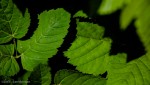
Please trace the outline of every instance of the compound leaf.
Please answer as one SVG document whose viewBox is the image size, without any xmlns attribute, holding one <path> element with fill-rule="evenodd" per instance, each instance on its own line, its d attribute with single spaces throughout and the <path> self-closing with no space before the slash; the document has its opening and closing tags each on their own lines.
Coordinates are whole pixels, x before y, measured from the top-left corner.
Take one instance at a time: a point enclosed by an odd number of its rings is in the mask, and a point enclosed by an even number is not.
<svg viewBox="0 0 150 85">
<path fill-rule="evenodd" d="M 0 75 L 7 76 L 13 76 L 17 73 L 18 73 L 20 69 L 18 64 L 14 57 L 13 58 L 14 50 L 14 45 L 10 44 L 11 45 L 0 45 L 0 61 L 1 59 L 0 64 Z"/>
<path fill-rule="evenodd" d="M 104 31 L 103 27 L 97 25 L 97 24 L 82 22 L 78 22 L 77 25 L 77 37 L 73 43 L 72 44 L 70 48 L 65 52 L 64 53 L 65 56 L 69 58 L 69 61 L 67 61 L 75 66 L 77 66 L 76 69 L 84 73 L 94 74 L 95 75 L 102 74 L 106 71 L 108 62 L 109 62 L 109 53 L 111 46 L 111 40 L 108 38 L 102 38 L 103 36 Z"/>
<path fill-rule="evenodd" d="M 41 63 L 47 63 L 48 58 L 50 58 L 57 53 L 57 48 L 60 47 L 63 42 L 63 38 L 64 38 L 68 31 L 70 19 L 70 14 L 63 9 L 61 8 L 59 8 L 59 9 L 47 11 L 45 11 L 38 16 L 39 20 L 39 25 L 33 36 L 32 35 L 31 39 L 24 41 L 18 41 L 18 50 L 21 55 L 21 61 L 24 69 L 31 71 L 32 71 L 34 67 Z"/>
<path fill-rule="evenodd" d="M 70 70 L 63 69 L 63 70 L 58 71 L 55 76 L 54 79 L 54 83 L 57 85 L 106 85 L 106 80 L 101 78 L 102 77 L 96 76 L 98 77 L 91 75 L 86 75 L 82 73 L 77 72 Z"/>
<path fill-rule="evenodd" d="M 22 14 L 16 6 L 12 1 L 13 0 L 1 0 L 0 3 L 1 7 L 0 12 L 0 44 L 9 42 L 9 41 L 13 39 L 11 38 L 22 38 L 27 33 L 29 25 L 30 25 L 30 16 L 27 10 L 26 11 L 24 15 L 24 17 Z"/>
<path fill-rule="evenodd" d="M 126 55 L 124 54 L 119 54 L 116 56 L 112 56 L 112 61 L 110 61 L 110 63 L 108 71 L 108 80 L 106 85 L 150 85 L 150 58 L 149 54 L 147 54 L 143 56 L 128 63 L 126 63 Z"/>
</svg>

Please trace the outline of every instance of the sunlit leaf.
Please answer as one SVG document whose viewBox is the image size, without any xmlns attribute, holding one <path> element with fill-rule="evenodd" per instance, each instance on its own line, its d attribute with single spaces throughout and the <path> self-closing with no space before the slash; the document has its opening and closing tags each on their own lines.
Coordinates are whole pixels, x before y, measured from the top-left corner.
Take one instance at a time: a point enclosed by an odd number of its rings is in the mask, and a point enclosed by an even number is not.
<svg viewBox="0 0 150 85">
<path fill-rule="evenodd" d="M 24 41 L 18 41 L 18 50 L 21 55 L 21 61 L 24 69 L 31 71 L 32 71 L 34 67 L 41 63 L 47 63 L 48 58 L 50 58 L 57 53 L 57 48 L 60 47 L 63 42 L 63 38 L 64 38 L 68 31 L 70 19 L 70 14 L 63 9 L 61 8 L 55 10 L 45 11 L 38 16 L 39 21 L 39 25 L 37 29 L 34 33 L 34 34 L 31 38 L 31 39 Z"/>
<path fill-rule="evenodd" d="M 103 38 L 103 35 L 104 31 L 103 27 L 99 26 L 96 24 L 89 23 L 83 22 L 78 22 L 77 25 L 77 37 L 68 50 L 69 51 L 64 52 L 64 55 L 69 58 L 69 61 L 67 61 L 75 66 L 77 66 L 76 69 L 84 73 L 94 74 L 95 75 L 102 74 L 106 71 L 108 62 L 109 62 L 109 53 L 111 46 L 111 40 L 108 38 Z"/>
<path fill-rule="evenodd" d="M 149 54 L 147 54 L 143 56 L 128 63 L 126 63 L 126 55 L 124 54 L 119 54 L 116 56 L 112 56 L 113 59 L 112 60 L 110 63 L 110 65 L 108 71 L 108 77 L 107 75 L 108 80 L 106 85 L 149 85 L 150 83 L 150 58 Z"/>
</svg>

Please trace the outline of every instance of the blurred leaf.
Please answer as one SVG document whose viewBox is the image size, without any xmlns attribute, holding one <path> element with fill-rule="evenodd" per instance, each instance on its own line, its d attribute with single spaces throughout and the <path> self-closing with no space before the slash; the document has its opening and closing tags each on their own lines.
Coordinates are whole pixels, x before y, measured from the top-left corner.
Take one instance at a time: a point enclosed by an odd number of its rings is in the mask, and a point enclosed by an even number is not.
<svg viewBox="0 0 150 85">
<path fill-rule="evenodd" d="M 123 9 L 121 8 L 126 4 L 127 4 L 132 0 L 102 0 L 102 2 L 98 10 L 98 13 L 102 15 L 110 14 L 114 12 L 119 9 Z"/>
<path fill-rule="evenodd" d="M 143 16 L 143 11 L 144 13 L 145 9 L 148 9 L 146 8 L 150 5 L 150 1 L 148 0 L 132 0 L 131 3 L 126 6 L 124 10 L 123 8 L 120 18 L 120 24 L 122 29 L 126 29 L 129 25 L 133 19 L 136 19 L 139 20 L 137 19 Z M 148 16 L 150 17 L 149 14 Z"/>
<path fill-rule="evenodd" d="M 145 47 L 147 52 L 150 52 L 150 37 L 149 39 L 150 35 L 150 21 L 149 23 L 150 17 L 150 6 L 148 6 L 148 7 L 144 9 L 144 12 L 143 10 L 141 17 L 140 15 L 137 21 L 136 19 L 135 25 L 137 29 L 137 32 L 140 38 L 140 39 L 143 43 Z"/>
</svg>

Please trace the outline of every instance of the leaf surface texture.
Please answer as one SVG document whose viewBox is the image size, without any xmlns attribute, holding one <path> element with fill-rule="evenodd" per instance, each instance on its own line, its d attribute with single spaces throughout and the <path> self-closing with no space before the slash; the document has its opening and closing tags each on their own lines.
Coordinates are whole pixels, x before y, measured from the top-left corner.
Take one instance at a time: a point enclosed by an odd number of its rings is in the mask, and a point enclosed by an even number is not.
<svg viewBox="0 0 150 85">
<path fill-rule="evenodd" d="M 147 54 L 143 56 L 128 63 L 126 63 L 126 58 L 127 58 L 125 54 L 119 54 L 111 57 L 113 58 L 111 59 L 108 71 L 108 75 L 107 78 L 108 76 L 107 84 L 105 85 L 121 85 L 119 84 L 124 85 L 148 85 L 150 84 L 149 80 L 150 82 L 150 62 L 149 64 L 150 59 L 149 54 Z"/>
<path fill-rule="evenodd" d="M 47 60 L 57 53 L 57 48 L 60 47 L 63 42 L 63 38 L 64 38 L 68 31 L 70 19 L 70 14 L 63 9 L 61 8 L 55 10 L 45 11 L 38 16 L 39 21 L 39 25 L 37 29 L 34 33 L 34 34 L 31 38 L 31 39 L 24 41 L 18 41 L 18 50 L 20 54 L 21 52 L 21 58 L 22 64 L 24 69 L 31 71 L 32 71 L 34 67 L 41 63 L 46 63 Z"/>
<path fill-rule="evenodd" d="M 109 53 L 111 46 L 111 40 L 108 38 L 103 38 L 103 35 L 104 31 L 103 27 L 99 26 L 96 24 L 84 22 L 77 22 L 77 37 L 73 43 L 72 44 L 70 48 L 65 52 L 64 53 L 65 56 L 69 58 L 69 61 L 67 61 L 75 66 L 77 66 L 76 69 L 84 73 L 95 74 L 93 75 L 104 74 L 102 73 L 106 72 L 108 61 L 109 63 Z"/>
</svg>

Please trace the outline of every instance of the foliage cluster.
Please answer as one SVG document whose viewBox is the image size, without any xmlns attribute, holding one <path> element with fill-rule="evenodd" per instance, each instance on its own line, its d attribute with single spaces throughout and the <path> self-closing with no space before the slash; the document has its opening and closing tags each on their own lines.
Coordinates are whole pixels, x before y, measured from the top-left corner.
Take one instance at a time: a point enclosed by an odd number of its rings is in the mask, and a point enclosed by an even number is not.
<svg viewBox="0 0 150 85">
<path fill-rule="evenodd" d="M 81 22 L 78 17 L 89 18 L 84 12 L 80 10 L 72 17 L 76 19 L 77 29 L 76 39 L 71 43 L 71 45 L 67 51 L 64 51 L 64 56 L 68 58 L 68 63 L 76 67 L 76 71 L 71 70 L 67 69 L 63 69 L 59 71 L 55 74 L 54 81 L 55 85 L 150 85 L 150 39 L 148 38 L 150 35 L 150 24 L 148 21 L 150 18 L 149 13 L 150 15 L 150 1 L 148 0 L 103 0 L 98 11 L 99 15 L 104 15 L 112 13 L 119 9 L 123 10 L 120 16 L 120 25 L 123 30 L 127 28 L 133 19 L 135 19 L 135 23 L 136 31 L 146 50 L 146 54 L 134 60 L 127 62 L 127 53 L 119 53 L 116 55 L 110 55 L 111 44 L 113 41 L 108 37 L 104 37 L 105 28 L 96 24 L 89 22 Z M 62 44 L 66 35 L 67 35 L 70 21 L 71 17 L 71 14 L 62 8 L 53 9 L 48 11 L 44 11 L 38 15 L 39 23 L 38 21 L 38 26 L 32 37 L 26 40 L 21 39 L 28 33 L 26 32 L 31 31 L 27 29 L 30 25 L 30 15 L 27 8 L 23 16 L 17 7 L 12 0 L 0 0 L 0 69 L 1 83 L 14 85 L 15 84 L 21 84 L 25 85 L 29 84 L 50 85 L 52 80 L 51 73 L 51 69 L 48 63 L 48 59 L 52 57 L 57 54 L 59 48 Z M 24 69 L 28 72 L 19 77 L 17 81 L 13 80 L 12 77 L 16 75 L 20 71 L 20 67 Z M 21 58 L 21 66 L 17 61 L 18 58 Z M 101 76 L 106 72 L 108 73 L 106 77 Z"/>
</svg>

